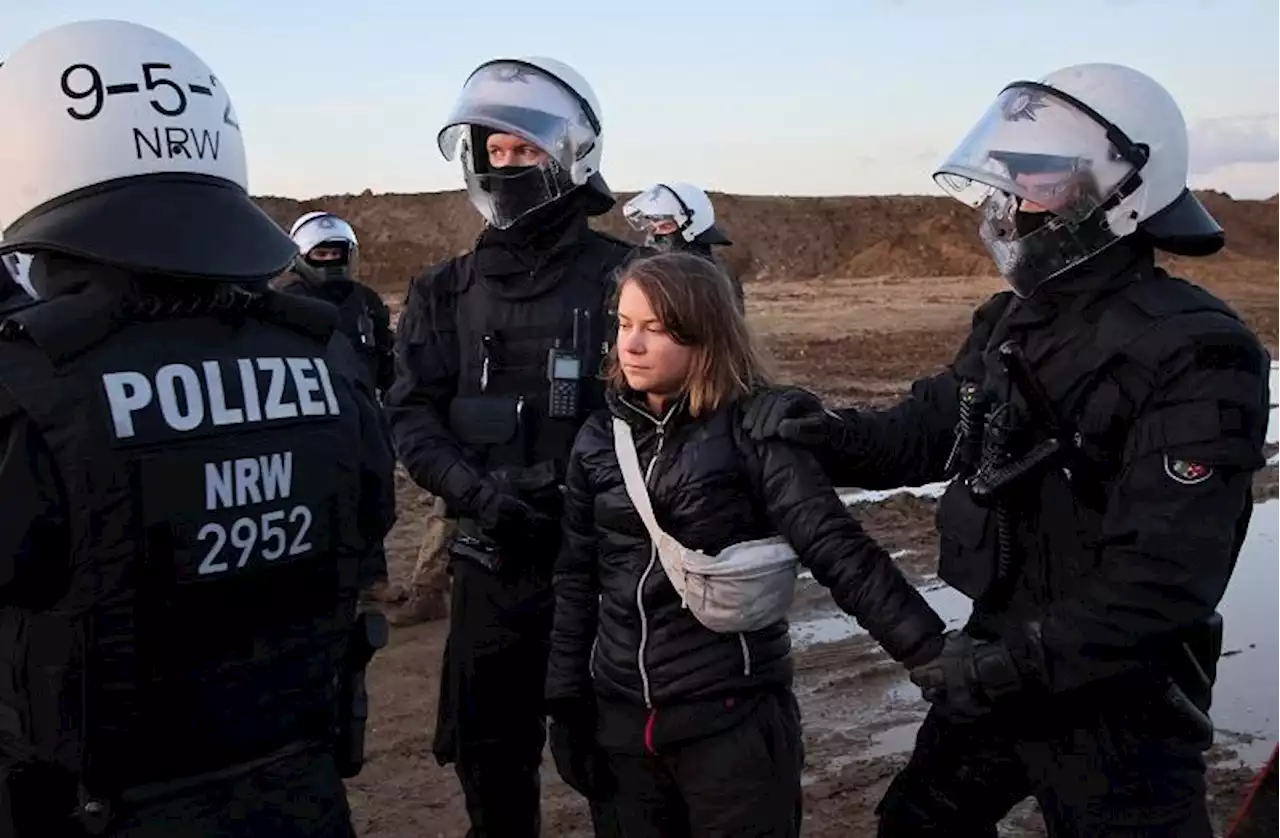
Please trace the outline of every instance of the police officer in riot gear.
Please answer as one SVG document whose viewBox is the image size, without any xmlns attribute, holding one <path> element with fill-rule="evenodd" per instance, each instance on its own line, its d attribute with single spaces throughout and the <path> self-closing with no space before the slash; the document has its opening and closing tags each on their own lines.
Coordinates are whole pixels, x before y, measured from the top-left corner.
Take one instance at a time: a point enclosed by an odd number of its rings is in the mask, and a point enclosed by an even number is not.
<svg viewBox="0 0 1280 838">
<path fill-rule="evenodd" d="M 366 371 L 370 385 L 383 394 L 394 379 L 394 353 L 389 310 L 379 294 L 356 278 L 359 248 L 357 237 L 349 223 L 331 213 L 316 211 L 304 214 L 294 222 L 289 233 L 300 251 L 292 266 L 292 277 L 280 286 L 283 291 L 325 300 L 338 307 L 340 314 L 340 330 L 352 343 Z"/>
<path fill-rule="evenodd" d="M 391 452 L 332 307 L 264 289 L 297 253 L 292 241 L 254 204 L 247 191 L 243 145 L 233 105 L 219 79 L 187 47 L 152 29 L 120 21 L 86 21 L 50 29 L 18 48 L 0 71 L 0 109 L 15 117 L 0 136 L 0 252 L 31 254 L 29 282 L 41 301 L 0 321 L 0 599 L 0 834 L 19 838 L 87 835 L 180 838 L 211 835 L 346 838 L 354 835 L 342 779 L 360 770 L 366 697 L 361 667 L 385 638 L 385 623 L 355 611 L 361 581 L 381 571 L 366 560 L 394 520 Z"/>
<path fill-rule="evenodd" d="M 625 204 L 623 209 L 624 217 L 632 228 L 645 233 L 645 245 L 660 251 L 679 251 L 693 253 L 716 263 L 732 280 L 740 310 L 744 309 L 745 301 L 741 280 L 712 249 L 717 246 L 729 246 L 734 243 L 717 227 L 714 207 L 708 195 L 696 185 L 680 182 L 659 183 L 638 194 Z"/>
<path fill-rule="evenodd" d="M 951 479 L 939 507 L 940 577 L 975 601 L 971 619 L 910 675 L 932 704 L 908 766 L 895 778 L 879 807 L 881 836 L 988 835 L 1011 806 L 1029 794 L 1037 797 L 1052 835 L 1210 836 L 1202 753 L 1213 734 L 1208 715 L 1222 629 L 1215 608 L 1223 595 L 1251 516 L 1251 474 L 1261 466 L 1269 397 L 1267 352 L 1232 309 L 1208 292 L 1155 266 L 1155 250 L 1202 257 L 1223 247 L 1224 232 L 1187 188 L 1187 134 L 1179 107 L 1159 83 L 1125 66 L 1091 64 L 1065 68 L 1037 82 L 1012 82 L 934 176 L 945 189 L 980 210 L 980 235 L 1012 290 L 996 295 L 975 311 L 972 333 L 944 373 L 915 382 L 909 398 L 889 410 L 825 412 L 812 396 L 795 391 L 762 395 L 745 421 L 757 436 L 778 435 L 818 449 L 838 482 L 877 488 Z"/>
<path fill-rule="evenodd" d="M 416 482 L 443 500 L 455 525 L 448 550 L 453 575 L 450 632 L 444 659 L 434 751 L 441 764 L 455 763 L 475 836 L 537 836 L 540 828 L 539 769 L 545 738 L 543 692 L 553 608 L 551 574 L 559 546 L 562 472 L 581 422 L 604 401 L 596 376 L 610 336 L 607 305 L 613 274 L 634 248 L 588 228 L 588 218 L 608 212 L 616 201 L 599 171 L 603 142 L 600 106 L 588 83 L 572 68 L 546 57 L 486 61 L 470 75 L 437 141 L 446 159 L 460 158 L 469 198 L 487 222 L 471 252 L 425 271 L 411 284 L 397 331 L 397 379 L 385 401 L 399 458 Z"/>
</svg>

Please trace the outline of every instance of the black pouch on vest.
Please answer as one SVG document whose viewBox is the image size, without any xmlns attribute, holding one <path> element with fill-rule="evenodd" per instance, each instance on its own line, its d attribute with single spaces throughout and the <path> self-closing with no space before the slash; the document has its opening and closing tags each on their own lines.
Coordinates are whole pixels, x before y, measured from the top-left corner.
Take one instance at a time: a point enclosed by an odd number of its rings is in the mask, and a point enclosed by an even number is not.
<svg viewBox="0 0 1280 838">
<path fill-rule="evenodd" d="M 975 601 L 984 597 L 994 586 L 998 569 L 998 549 L 995 509 L 975 502 L 968 488 L 962 480 L 953 480 L 940 500 L 936 516 L 936 525 L 940 538 L 939 563 L 939 578 Z"/>
<path fill-rule="evenodd" d="M 482 450 L 484 460 L 491 464 L 526 465 L 530 457 L 524 413 L 525 406 L 523 397 L 503 395 L 458 396 L 451 401 L 449 422 L 451 431 L 465 448 Z"/>
</svg>

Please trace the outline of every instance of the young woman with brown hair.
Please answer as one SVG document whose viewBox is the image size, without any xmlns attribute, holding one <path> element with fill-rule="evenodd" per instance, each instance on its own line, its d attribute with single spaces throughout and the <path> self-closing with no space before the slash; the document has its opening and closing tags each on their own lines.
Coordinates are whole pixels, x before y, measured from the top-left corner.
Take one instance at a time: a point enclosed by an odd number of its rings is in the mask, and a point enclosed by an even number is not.
<svg viewBox="0 0 1280 838">
<path fill-rule="evenodd" d="M 611 801 L 624 836 L 795 836 L 799 833 L 803 755 L 799 710 L 791 688 L 793 672 L 786 618 L 745 632 L 712 631 L 682 601 L 630 496 L 615 445 L 614 418 L 627 423 L 658 526 L 682 545 L 714 557 L 730 545 L 782 535 L 817 581 L 899 662 L 930 656 L 939 644 L 944 624 L 846 510 L 810 454 L 777 442 L 755 443 L 742 432 L 738 400 L 768 379 L 727 277 L 707 260 L 685 254 L 661 254 L 629 264 L 618 285 L 618 337 L 608 366 L 608 409 L 590 417 L 578 436 L 568 466 L 564 545 L 555 572 L 556 605 L 547 693 L 553 755 L 564 779 L 591 799 Z"/>
</svg>

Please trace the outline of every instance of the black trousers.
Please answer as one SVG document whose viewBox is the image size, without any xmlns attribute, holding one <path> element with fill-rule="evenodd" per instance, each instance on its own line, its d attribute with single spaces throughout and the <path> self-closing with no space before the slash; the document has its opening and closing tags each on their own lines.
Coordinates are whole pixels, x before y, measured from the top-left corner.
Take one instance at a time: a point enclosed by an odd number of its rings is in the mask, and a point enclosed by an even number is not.
<svg viewBox="0 0 1280 838">
<path fill-rule="evenodd" d="M 801 777 L 804 759 L 799 709 L 793 694 L 779 690 L 760 697 L 757 707 L 735 726 L 705 738 L 691 740 L 657 755 L 609 754 L 609 764 L 616 786 L 613 808 L 623 838 L 794 838 L 799 835 L 802 812 Z"/>
<path fill-rule="evenodd" d="M 453 763 L 464 794 L 470 822 L 469 838 L 536 838 L 540 833 L 540 765 L 546 736 L 543 697 L 554 603 L 549 579 L 532 571 L 508 570 L 498 575 L 467 561 L 453 562 L 450 629 L 443 657 L 437 722 L 433 750 L 441 765 Z"/>
<path fill-rule="evenodd" d="M 1212 838 L 1205 797 L 1204 742 L 1188 741 L 1174 732 L 1175 725 L 1153 696 L 1116 691 L 1103 706 L 1073 707 L 1063 701 L 1008 715 L 994 713 L 976 722 L 954 723 L 932 710 L 922 725 L 909 763 L 894 779 L 878 807 L 880 838 L 997 838 L 996 825 L 1014 805 L 1031 795 L 1038 800 L 1051 838 Z"/>
</svg>

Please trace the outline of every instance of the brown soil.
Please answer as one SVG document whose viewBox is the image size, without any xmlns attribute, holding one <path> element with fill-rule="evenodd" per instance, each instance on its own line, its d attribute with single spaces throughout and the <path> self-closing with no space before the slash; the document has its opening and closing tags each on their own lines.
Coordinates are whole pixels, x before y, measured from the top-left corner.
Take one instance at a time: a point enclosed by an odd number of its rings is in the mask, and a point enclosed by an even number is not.
<svg viewBox="0 0 1280 838">
<path fill-rule="evenodd" d="M 829 277 L 918 276 L 943 277 L 989 273 L 990 261 L 977 237 L 974 211 L 949 198 L 916 196 L 806 197 L 744 196 L 712 193 L 719 224 L 737 244 L 723 251 L 733 267 L 749 279 L 805 279 Z M 286 228 L 303 212 L 320 209 L 336 212 L 351 222 L 360 236 L 365 279 L 392 293 L 427 265 L 470 249 L 482 223 L 462 191 L 416 194 L 374 194 L 367 191 L 360 195 L 325 196 L 301 202 L 277 196 L 258 199 L 265 210 Z M 1275 264 L 1278 219 L 1273 201 L 1236 201 L 1219 193 L 1198 193 L 1228 233 L 1228 250 L 1210 263 L 1236 263 L 1257 260 Z M 595 221 L 597 227 L 624 238 L 635 239 L 617 209 Z M 620 194 L 619 205 L 632 195 Z"/>
<path fill-rule="evenodd" d="M 951 358 L 965 333 L 973 308 L 1002 285 L 987 274 L 990 263 L 973 233 L 973 217 L 951 201 L 927 198 L 759 198 L 716 195 L 718 215 L 737 244 L 728 255 L 747 276 L 748 316 L 772 355 L 779 378 L 811 387 L 837 403 L 881 404 L 897 398 L 912 379 L 937 369 Z M 912 745 L 912 731 L 925 709 L 917 694 L 905 688 L 900 669 L 863 637 L 808 647 L 797 654 L 797 689 L 805 719 L 807 752 L 805 834 L 819 838 L 873 835 L 873 807 Z M 371 674 L 372 712 L 368 764 L 350 785 L 359 835 L 382 838 L 464 835 L 467 824 L 453 770 L 437 766 L 430 751 L 445 625 L 438 622 L 394 631 L 391 644 L 374 661 Z M 361 235 L 366 278 L 377 284 L 395 306 L 409 277 L 431 262 L 468 249 L 479 227 L 476 215 L 460 193 L 429 195 L 346 196 L 300 203 L 271 197 L 261 201 L 277 220 L 287 224 L 303 211 L 322 207 L 348 216 Z M 1238 202 L 1210 193 L 1204 199 L 1227 230 L 1231 248 L 1222 256 L 1173 266 L 1223 296 L 1244 315 L 1277 354 L 1277 216 L 1274 202 Z M 936 571 L 932 499 L 899 496 L 874 504 L 859 504 L 853 512 L 918 583 Z M 427 496 L 399 473 L 399 521 L 388 540 L 392 580 L 407 581 L 420 540 Z M 561 784 L 548 759 L 544 765 L 544 835 L 588 836 L 590 825 L 580 798 Z M 1247 789 L 1248 771 L 1231 762 L 1232 753 L 1216 748 L 1209 782 L 1215 824 L 1221 829 Z M 1002 836 L 1043 835 L 1034 807 L 1029 801 L 1016 809 L 1002 825 Z M 812 585 L 798 598 L 797 609 L 829 614 L 829 595 Z M 1259 498 L 1276 496 L 1276 468 L 1271 465 L 1256 480 Z M 615 212 L 602 227 L 623 234 Z"/>
</svg>

